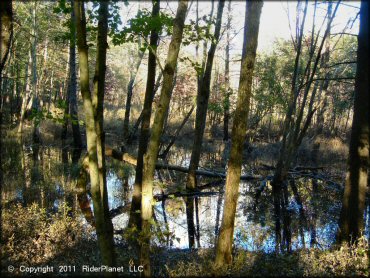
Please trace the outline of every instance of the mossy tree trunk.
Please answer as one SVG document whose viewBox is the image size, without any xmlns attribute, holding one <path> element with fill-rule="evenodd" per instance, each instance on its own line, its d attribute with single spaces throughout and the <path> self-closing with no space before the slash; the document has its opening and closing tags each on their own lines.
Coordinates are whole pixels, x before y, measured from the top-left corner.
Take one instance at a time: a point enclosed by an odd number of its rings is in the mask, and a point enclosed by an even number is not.
<svg viewBox="0 0 370 278">
<path fill-rule="evenodd" d="M 231 139 L 231 148 L 230 157 L 228 163 L 228 171 L 226 180 L 225 195 L 225 200 L 221 226 L 216 248 L 216 257 L 215 262 L 216 266 L 222 266 L 226 264 L 231 264 L 232 260 L 232 249 L 236 209 L 239 191 L 240 176 L 241 172 L 243 148 L 247 126 L 247 122 L 252 91 L 252 80 L 258 40 L 259 27 L 261 10 L 263 5 L 263 1 L 247 1 L 246 6 L 244 32 L 244 38 L 238 95 L 237 105 L 234 118 Z"/>
<path fill-rule="evenodd" d="M 196 175 L 195 173 L 199 165 L 202 143 L 206 122 L 208 103 L 210 92 L 211 75 L 212 71 L 214 56 L 220 35 L 222 16 L 225 0 L 220 0 L 218 4 L 217 17 L 215 27 L 215 31 L 210 48 L 207 55 L 204 72 L 200 79 L 200 86 L 197 97 L 197 102 L 195 126 L 195 133 L 192 150 L 191 158 L 189 166 L 189 172 L 188 174 L 186 188 L 191 191 L 195 189 L 197 185 Z M 189 248 L 193 248 L 195 243 L 194 210 L 194 198 L 190 197 L 186 199 L 186 209 L 188 230 Z"/>
<path fill-rule="evenodd" d="M 144 106 L 142 112 L 142 119 L 138 151 L 136 171 L 135 176 L 135 180 L 131 205 L 129 224 L 130 229 L 134 227 L 139 231 L 141 230 L 141 216 L 139 212 L 141 208 L 141 195 L 142 185 L 143 163 L 143 156 L 146 151 L 150 132 L 150 121 L 152 110 L 152 103 L 155 90 L 156 64 L 156 60 L 155 53 L 159 37 L 158 33 L 160 30 L 152 29 L 150 37 L 150 44 L 148 62 L 148 67 L 146 89 L 144 100 Z M 152 17 L 156 17 L 159 15 L 160 5 L 160 0 L 153 0 Z"/>
<path fill-rule="evenodd" d="M 369 23 L 369 3 L 366 1 L 361 1 L 360 16 L 360 28 L 358 38 L 357 65 L 355 83 L 355 88 L 354 111 L 351 135 L 348 164 L 348 168 L 340 220 L 340 229 L 338 235 L 338 242 L 353 242 L 360 237 L 364 229 L 364 215 L 366 194 L 368 183 L 369 153 L 369 71 L 368 67 L 369 55 L 369 31 L 368 27 Z"/>
<path fill-rule="evenodd" d="M 101 151 L 104 144 L 102 133 L 103 107 L 104 88 L 105 54 L 107 45 L 106 38 L 105 26 L 108 8 L 108 2 L 102 2 L 99 9 L 97 65 L 97 69 L 94 80 L 94 96 L 92 97 L 89 86 L 88 49 L 86 38 L 86 22 L 84 6 L 84 2 L 79 0 L 74 1 L 74 8 L 76 19 L 77 41 L 79 56 L 80 78 L 80 85 L 85 115 L 87 147 L 89 162 L 89 171 L 96 229 L 102 262 L 105 265 L 114 265 L 114 251 L 112 229 L 106 214 L 107 204 L 105 181 L 101 184 L 101 180 L 105 178 L 103 158 Z M 101 128 L 99 134 L 97 128 Z"/>
<path fill-rule="evenodd" d="M 180 0 L 178 6 L 175 18 L 173 22 L 173 32 L 167 56 L 167 61 L 164 68 L 163 81 L 160 97 L 153 124 L 150 138 L 144 158 L 143 169 L 141 213 L 143 238 L 141 245 L 141 264 L 144 265 L 144 270 L 143 275 L 147 277 L 151 275 L 150 260 L 150 252 L 151 222 L 152 218 L 153 184 L 155 166 L 157 159 L 160 141 L 160 137 L 162 133 L 165 118 L 169 105 L 171 97 L 173 79 L 177 63 L 178 56 L 182 40 L 184 25 L 188 4 L 188 0 Z"/>
</svg>

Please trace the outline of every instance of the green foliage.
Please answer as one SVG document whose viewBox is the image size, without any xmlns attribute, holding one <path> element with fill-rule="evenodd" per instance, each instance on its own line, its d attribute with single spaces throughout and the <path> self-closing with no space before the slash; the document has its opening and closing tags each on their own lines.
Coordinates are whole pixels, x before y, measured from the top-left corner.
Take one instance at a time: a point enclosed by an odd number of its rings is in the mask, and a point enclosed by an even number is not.
<svg viewBox="0 0 370 278">
<path fill-rule="evenodd" d="M 46 120 L 46 119 L 51 120 L 56 123 L 61 125 L 65 123 L 68 119 L 73 124 L 78 124 L 83 125 L 83 121 L 82 120 L 78 121 L 73 118 L 71 114 L 62 112 L 66 109 L 67 104 L 65 100 L 59 99 L 58 99 L 56 105 L 55 103 L 57 109 L 54 113 L 54 114 L 49 111 L 48 111 L 46 107 L 43 107 L 42 110 L 34 109 L 34 107 L 31 111 L 30 120 L 33 120 L 37 127 L 38 126 L 40 125 L 41 121 Z"/>
<path fill-rule="evenodd" d="M 114 45 L 119 45 L 123 43 L 132 42 L 137 42 L 143 38 L 145 41 L 150 34 L 151 30 L 156 30 L 157 33 L 166 32 L 168 35 L 172 33 L 172 26 L 173 18 L 165 13 L 161 12 L 158 16 L 152 16 L 151 12 L 145 9 L 138 11 L 137 16 L 129 20 L 129 26 L 124 27 L 122 31 L 112 34 L 112 41 Z M 147 42 L 143 42 L 142 51 L 144 51 L 147 47 Z"/>
<path fill-rule="evenodd" d="M 209 102 L 208 105 L 208 111 L 213 112 L 217 114 L 222 114 L 223 112 L 223 107 L 221 103 L 215 102 Z"/>
<path fill-rule="evenodd" d="M 180 57 L 178 58 L 180 62 L 189 62 L 192 67 L 194 68 L 197 73 L 197 75 L 201 75 L 203 73 L 203 69 L 201 64 L 195 61 L 194 61 L 188 57 L 186 56 L 184 57 Z"/>
<path fill-rule="evenodd" d="M 213 40 L 214 36 L 209 31 L 211 24 L 215 24 L 215 20 L 211 21 L 213 22 L 207 20 L 204 16 L 197 24 L 194 20 L 190 20 L 190 24 L 186 24 L 184 27 L 184 35 L 182 43 L 184 46 L 189 45 L 193 43 L 198 43 L 205 40 Z M 202 19 L 206 24 L 202 24 Z"/>
</svg>

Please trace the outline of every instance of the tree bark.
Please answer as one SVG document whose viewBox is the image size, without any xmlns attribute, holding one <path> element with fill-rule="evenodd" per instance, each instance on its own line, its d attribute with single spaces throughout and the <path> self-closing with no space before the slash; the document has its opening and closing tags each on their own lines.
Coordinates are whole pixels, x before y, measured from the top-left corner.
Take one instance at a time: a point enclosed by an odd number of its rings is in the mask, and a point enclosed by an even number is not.
<svg viewBox="0 0 370 278">
<path fill-rule="evenodd" d="M 98 125 L 94 116 L 102 112 L 94 111 L 97 109 L 102 109 L 102 100 L 98 98 L 104 97 L 100 92 L 93 97 L 96 98 L 95 103 L 92 98 L 89 85 L 88 50 L 86 38 L 86 23 L 84 5 L 84 1 L 76 0 L 74 3 L 74 8 L 76 19 L 77 41 L 79 56 L 80 78 L 80 87 L 83 100 L 85 115 L 86 133 L 89 162 L 89 173 L 90 177 L 92 198 L 94 207 L 94 215 L 99 248 L 100 248 L 102 263 L 110 266 L 114 265 L 114 257 L 113 238 L 109 226 L 107 226 L 106 214 L 106 210 L 104 198 L 105 194 L 101 190 L 100 182 L 102 170 L 99 164 L 98 151 L 98 135 L 96 129 Z M 107 3 L 102 2 L 99 11 L 98 40 L 98 45 L 104 42 L 103 27 L 101 22 L 105 16 L 104 9 L 107 9 Z M 104 80 L 104 76 L 101 75 L 101 67 L 105 67 L 105 59 L 98 54 L 97 65 L 99 69 L 99 81 Z M 98 47 L 98 52 L 106 52 L 106 36 L 105 38 L 105 45 Z M 98 84 L 99 88 L 102 85 Z M 104 55 L 104 53 L 99 53 Z"/>
<path fill-rule="evenodd" d="M 5 0 L 0 2 L 0 61 L 0 87 L 2 84 L 2 74 L 8 55 L 13 35 L 13 17 L 12 0 Z M 2 123 L 3 115 L 2 94 L 2 90 L 0 90 L 0 150 L 0 154 L 2 154 Z M 3 185 L 3 178 L 2 159 L 2 155 L 0 155 L 0 184 Z"/>
<path fill-rule="evenodd" d="M 239 186 L 241 170 L 244 141 L 247 128 L 247 121 L 252 91 L 252 80 L 257 47 L 260 18 L 263 2 L 261 1 L 252 1 L 246 3 L 245 21 L 244 28 L 244 38 L 241 69 L 240 74 L 240 79 L 237 104 L 233 123 L 231 149 L 228 165 L 228 171 L 226 180 L 225 199 L 223 214 L 221 226 L 216 248 L 216 255 L 215 264 L 219 267 L 232 262 L 232 247 L 236 209 L 239 191 Z"/>
<path fill-rule="evenodd" d="M 159 38 L 158 32 L 161 30 L 152 29 L 150 37 L 150 44 L 148 62 L 148 67 L 146 89 L 144 100 L 144 106 L 142 112 L 142 119 L 138 151 L 135 179 L 132 198 L 129 222 L 128 227 L 136 227 L 138 231 L 141 231 L 141 217 L 139 212 L 141 208 L 142 174 L 143 176 L 143 156 L 147 149 L 147 146 L 150 133 L 150 121 L 152 110 L 152 106 L 155 90 L 156 64 L 155 50 L 157 46 Z M 160 0 L 153 0 L 152 15 L 153 19 L 159 15 L 160 7 Z M 138 241 L 133 243 L 138 246 Z"/>
<path fill-rule="evenodd" d="M 70 29 L 71 35 L 70 42 L 69 65 L 69 82 L 68 89 L 69 107 L 69 111 L 71 118 L 72 131 L 73 137 L 74 146 L 77 150 L 82 147 L 82 142 L 80 130 L 78 114 L 77 93 L 77 88 L 76 65 L 76 35 L 75 16 L 73 8 L 71 11 L 71 31 Z M 71 0 L 72 7 L 74 0 Z"/>
<path fill-rule="evenodd" d="M 361 1 L 360 16 L 360 28 L 358 37 L 357 64 L 355 84 L 355 90 L 354 111 L 349 154 L 347 175 L 340 219 L 338 237 L 338 242 L 353 242 L 360 237 L 364 227 L 364 215 L 366 194 L 368 179 L 369 157 L 369 71 L 367 63 L 369 58 L 369 42 L 368 38 L 369 34 L 368 23 L 369 10 L 368 1 Z"/>
<path fill-rule="evenodd" d="M 226 34 L 227 38 L 226 39 L 225 60 L 225 78 L 223 108 L 224 112 L 223 123 L 223 127 L 224 131 L 223 140 L 226 141 L 229 139 L 229 135 L 228 128 L 229 130 L 230 104 L 230 97 L 231 93 L 230 82 L 230 72 L 229 68 L 230 60 L 230 44 L 231 22 L 231 0 L 229 0 L 228 5 L 228 13 L 227 24 L 226 28 L 227 28 Z"/>
<path fill-rule="evenodd" d="M 159 103 L 156 111 L 151 134 L 146 153 L 144 154 L 142 189 L 141 215 L 142 223 L 142 229 L 144 237 L 141 247 L 141 263 L 144 267 L 143 275 L 147 277 L 151 276 L 150 259 L 150 250 L 151 226 L 153 191 L 152 193 L 155 166 L 157 159 L 161 133 L 162 134 L 165 115 L 169 108 L 169 103 L 171 98 L 172 84 L 183 34 L 185 17 L 188 5 L 188 0 L 180 0 L 178 6 L 176 16 L 173 22 L 173 33 L 168 51 L 167 60 L 164 70 L 163 77 L 163 83 Z"/>
<path fill-rule="evenodd" d="M 211 44 L 207 57 L 204 74 L 201 76 L 200 87 L 197 98 L 197 103 L 195 129 L 195 133 L 191 158 L 189 166 L 189 172 L 186 186 L 188 190 L 195 190 L 197 183 L 195 172 L 198 168 L 200 159 L 202 142 L 205 128 L 209 96 L 210 94 L 210 86 L 213 61 L 220 34 L 223 10 L 224 6 L 224 0 L 219 0 L 214 37 Z M 187 217 L 189 248 L 193 248 L 195 231 L 193 215 L 194 217 L 194 205 L 193 198 L 186 199 L 187 207 Z"/>
</svg>

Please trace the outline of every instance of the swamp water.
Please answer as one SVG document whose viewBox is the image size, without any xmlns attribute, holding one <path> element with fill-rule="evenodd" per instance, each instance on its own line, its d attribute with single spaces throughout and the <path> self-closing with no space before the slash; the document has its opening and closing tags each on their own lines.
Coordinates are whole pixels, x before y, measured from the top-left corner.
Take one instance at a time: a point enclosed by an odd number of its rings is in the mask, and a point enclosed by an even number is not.
<svg viewBox="0 0 370 278">
<path fill-rule="evenodd" d="M 50 213 L 57 211 L 65 203 L 71 208 L 71 213 L 77 215 L 85 224 L 89 225 L 81 211 L 81 204 L 75 189 L 79 169 L 78 164 L 79 154 L 66 147 L 33 145 L 7 138 L 3 141 L 4 181 L 2 193 L 2 203 L 5 208 L 14 203 L 20 203 L 24 206 L 28 206 L 35 202 Z M 288 204 L 286 210 L 289 216 L 289 228 L 291 232 L 291 249 L 314 247 L 326 249 L 334 242 L 341 205 L 342 191 L 338 188 L 325 182 L 307 177 L 294 179 L 302 204 L 302 208 L 289 186 Z M 235 247 L 251 251 L 273 252 L 275 248 L 275 225 L 272 200 L 272 189 L 267 181 L 262 179 L 249 182 L 243 180 L 240 185 L 235 227 Z M 154 243 L 162 247 L 188 249 L 188 236 L 185 203 L 183 197 L 170 197 L 157 201 L 154 207 L 155 224 Z M 223 203 L 223 186 L 215 186 L 201 191 L 206 193 L 196 198 L 197 214 L 194 218 L 196 232 L 196 247 L 213 247 L 218 230 L 221 224 Z M 129 207 L 135 172 L 135 167 L 108 158 L 107 163 L 107 180 L 109 204 L 111 210 L 120 207 Z M 154 195 L 175 192 L 183 192 L 186 179 L 186 174 L 164 169 L 156 171 Z M 225 155 L 222 148 L 216 147 L 202 156 L 203 167 L 220 171 L 225 168 L 224 159 Z M 190 150 L 174 147 L 168 156 L 166 163 L 186 167 L 190 159 Z M 129 208 L 112 218 L 115 231 L 123 231 L 128 224 Z M 252 167 L 253 163 L 249 162 L 243 167 L 243 174 L 257 174 L 263 176 L 270 176 L 273 172 L 256 170 Z M 368 204 L 365 214 L 366 233 L 369 238 L 370 208 Z M 255 191 L 265 182 L 265 187 L 256 205 Z M 199 177 L 198 184 L 203 185 L 215 180 L 210 178 Z M 122 232 L 117 232 L 114 238 L 118 241 L 123 241 Z M 306 222 L 301 221 L 303 211 Z M 92 206 L 88 193 L 87 198 Z"/>
</svg>

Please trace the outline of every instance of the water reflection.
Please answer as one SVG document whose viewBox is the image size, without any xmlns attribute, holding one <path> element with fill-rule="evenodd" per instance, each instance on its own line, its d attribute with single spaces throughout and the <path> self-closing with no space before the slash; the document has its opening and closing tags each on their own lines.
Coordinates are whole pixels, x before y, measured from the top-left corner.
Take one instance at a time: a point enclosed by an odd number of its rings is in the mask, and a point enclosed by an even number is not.
<svg viewBox="0 0 370 278">
<path fill-rule="evenodd" d="M 3 205 L 7 206 L 18 201 L 26 207 L 35 202 L 51 213 L 59 209 L 63 203 L 72 209 L 68 213 L 84 214 L 87 222 L 93 225 L 92 206 L 87 187 L 81 191 L 78 187 L 78 179 L 80 174 L 78 161 L 84 155 L 68 146 L 44 146 L 24 141 L 17 141 L 9 138 L 4 140 L 4 183 L 2 197 Z M 340 209 L 342 192 L 331 187 L 321 181 L 308 178 L 294 179 L 294 186 L 287 187 L 286 198 L 286 213 L 289 217 L 290 244 L 292 250 L 309 247 L 327 248 L 334 242 Z M 235 226 L 235 247 L 253 251 L 273 252 L 275 248 L 275 240 L 272 197 L 272 189 L 268 182 L 263 184 L 264 188 L 256 203 L 256 190 L 261 187 L 261 181 L 249 182 L 240 183 L 240 189 Z M 183 197 L 162 199 L 154 205 L 155 227 L 155 243 L 170 248 L 188 248 L 188 234 L 185 203 Z M 115 230 L 123 231 L 127 227 L 132 188 L 134 180 L 134 168 L 108 159 L 107 170 L 108 201 L 110 209 L 126 208 L 123 212 L 114 216 L 112 220 Z M 220 227 L 223 204 L 223 187 L 216 184 L 203 192 L 215 192 L 209 196 L 200 196 L 196 198 L 197 217 L 195 216 L 197 245 L 203 247 L 213 247 Z M 156 173 L 157 182 L 153 194 L 161 194 L 180 191 L 185 189 L 186 174 L 165 170 L 161 170 Z M 201 167 L 221 170 L 225 168 L 224 158 L 228 148 L 218 146 L 211 148 L 203 155 Z M 173 148 L 167 158 L 167 163 L 187 167 L 190 159 L 190 153 L 186 148 Z M 250 173 L 259 162 L 254 160 L 253 162 L 247 161 L 243 168 L 243 173 Z M 369 238 L 370 214 L 370 207 L 368 202 L 365 216 L 366 234 Z M 210 183 L 211 179 L 199 177 L 199 184 Z M 266 171 L 258 174 L 272 174 Z M 118 235 L 116 239 L 123 239 Z"/>
</svg>

